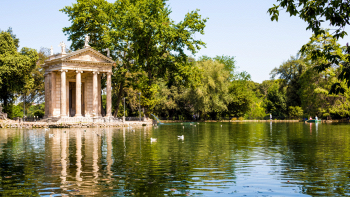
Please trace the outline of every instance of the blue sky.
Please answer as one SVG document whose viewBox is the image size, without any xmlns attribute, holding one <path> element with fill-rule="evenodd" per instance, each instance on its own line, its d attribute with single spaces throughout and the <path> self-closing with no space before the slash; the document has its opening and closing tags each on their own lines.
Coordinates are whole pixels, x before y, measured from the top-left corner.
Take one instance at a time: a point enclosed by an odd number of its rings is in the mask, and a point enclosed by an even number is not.
<svg viewBox="0 0 350 197">
<path fill-rule="evenodd" d="M 196 38 L 202 40 L 207 43 L 206 48 L 201 49 L 195 58 L 205 55 L 213 57 L 217 55 L 224 55 L 235 56 L 236 61 L 240 71 L 246 71 L 252 76 L 252 80 L 259 83 L 270 78 L 269 72 L 275 67 L 277 67 L 291 56 L 296 54 L 303 44 L 307 42 L 312 34 L 311 31 L 306 31 L 307 24 L 297 17 L 290 17 L 287 13 L 281 12 L 279 22 L 271 22 L 270 18 L 267 11 L 273 4 L 276 4 L 276 0 L 219 0 L 215 1 L 203 0 L 171 0 L 167 2 L 172 10 L 171 18 L 177 22 L 181 21 L 187 12 L 200 8 L 200 13 L 202 17 L 209 18 L 205 31 L 205 35 L 196 35 Z M 14 0 L 8 1 L 2 0 L 0 8 L 0 30 L 6 30 L 11 26 L 14 32 L 20 40 L 20 47 L 28 47 L 36 49 L 53 46 L 55 53 L 59 51 L 59 43 L 63 40 L 69 47 L 70 43 L 67 38 L 62 32 L 62 28 L 70 25 L 67 16 L 58 10 L 76 1 L 70 0 L 51 1 L 45 0 Z M 345 40 L 340 43 L 344 44 Z"/>
</svg>

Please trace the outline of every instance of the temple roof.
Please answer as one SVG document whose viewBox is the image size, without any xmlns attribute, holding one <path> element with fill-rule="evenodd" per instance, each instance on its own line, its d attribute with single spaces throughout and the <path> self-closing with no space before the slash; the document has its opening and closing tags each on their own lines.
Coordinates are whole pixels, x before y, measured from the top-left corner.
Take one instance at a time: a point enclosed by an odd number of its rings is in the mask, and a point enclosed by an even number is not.
<svg viewBox="0 0 350 197">
<path fill-rule="evenodd" d="M 115 64 L 115 62 L 111 59 L 90 47 L 85 47 L 87 48 L 82 49 L 66 54 L 60 54 L 49 56 L 49 59 L 44 62 L 46 63 L 42 66 L 44 67 L 50 64 L 61 62 L 74 62 L 78 63 L 107 64 Z"/>
</svg>

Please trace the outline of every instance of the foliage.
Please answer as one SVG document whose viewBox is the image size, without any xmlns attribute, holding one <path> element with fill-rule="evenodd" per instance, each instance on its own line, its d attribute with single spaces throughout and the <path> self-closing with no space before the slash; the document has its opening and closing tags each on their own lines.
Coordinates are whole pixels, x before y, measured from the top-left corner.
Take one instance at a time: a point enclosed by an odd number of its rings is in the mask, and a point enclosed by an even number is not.
<svg viewBox="0 0 350 197">
<path fill-rule="evenodd" d="M 348 0 L 334 0 L 330 1 L 326 0 L 276 0 L 280 3 L 277 5 L 273 5 L 268 11 L 271 16 L 271 20 L 274 21 L 274 20 L 278 21 L 280 9 L 284 9 L 292 16 L 299 16 L 303 20 L 308 23 L 307 30 L 312 30 L 315 34 L 317 36 L 326 32 L 321 28 L 322 23 L 328 22 L 328 24 L 337 28 L 334 33 L 334 37 L 337 39 L 342 38 L 347 34 L 345 27 L 350 24 L 350 8 Z"/>
<path fill-rule="evenodd" d="M 43 118 L 43 117 L 45 114 L 46 113 L 42 110 L 36 110 L 33 115 L 39 117 L 39 118 Z"/>
<path fill-rule="evenodd" d="M 31 107 L 25 108 L 28 109 L 26 115 L 28 117 L 38 116 L 42 114 L 45 114 L 45 104 L 43 101 L 43 103 L 35 105 L 36 104 L 29 106 Z M 36 113 L 39 115 L 34 114 Z M 22 105 L 23 107 L 23 102 Z"/>
<path fill-rule="evenodd" d="M 303 116 L 303 109 L 299 106 L 289 106 L 288 110 L 289 112 L 289 117 L 295 119 L 299 118 Z"/>
<path fill-rule="evenodd" d="M 204 30 L 206 19 L 202 19 L 197 10 L 187 13 L 183 21 L 176 23 L 170 19 L 171 10 L 166 4 L 166 0 L 144 0 L 140 1 L 126 0 L 118 0 L 114 3 L 110 3 L 104 0 L 95 0 L 91 1 L 83 0 L 78 0 L 76 4 L 61 9 L 61 11 L 67 14 L 73 25 L 62 29 L 72 42 L 71 49 L 80 49 L 83 45 L 84 34 L 89 34 L 91 38 L 91 46 L 100 51 L 105 48 L 109 48 L 112 52 L 112 58 L 118 62 L 117 67 L 114 71 L 112 82 L 113 80 L 115 115 L 118 111 L 120 102 L 126 94 L 125 90 L 131 88 L 137 91 L 142 91 L 143 99 L 143 103 L 148 109 L 152 109 L 155 104 L 155 97 L 156 83 L 157 79 L 167 77 L 169 87 L 176 81 L 188 85 L 192 80 L 191 69 L 185 49 L 194 54 L 203 46 L 205 46 L 204 41 L 194 39 L 195 33 L 199 33 L 204 34 Z M 128 82 L 126 76 L 129 73 L 141 81 L 132 80 Z"/>
<path fill-rule="evenodd" d="M 285 88 L 281 88 L 281 80 L 277 80 L 273 82 L 275 83 L 269 87 L 267 96 L 266 101 L 266 108 L 267 112 L 272 114 L 275 117 L 285 117 L 288 115 L 287 114 L 286 93 Z"/>
<path fill-rule="evenodd" d="M 303 54 L 306 54 L 308 59 L 310 59 L 314 65 L 314 69 L 319 72 L 326 71 L 332 67 L 334 68 L 338 68 L 342 71 L 338 75 L 339 80 L 347 82 L 348 88 L 350 84 L 349 65 L 349 58 L 350 56 L 348 52 L 346 47 L 341 47 L 335 38 L 326 30 L 324 34 L 317 35 L 313 35 L 308 43 L 304 45 L 303 50 Z M 330 93 L 334 93 L 338 94 L 340 93 L 344 93 L 344 90 L 339 83 L 334 83 L 330 89 Z M 323 51 L 327 51 L 327 54 L 323 54 L 322 50 Z"/>
<path fill-rule="evenodd" d="M 34 69 L 32 70 L 27 82 L 26 89 L 25 89 L 27 97 L 26 98 L 26 103 L 31 103 L 35 102 L 37 103 L 44 102 L 45 92 L 45 78 L 44 76 L 45 70 L 40 66 L 43 65 L 45 60 L 49 57 L 49 49 L 47 48 L 41 48 L 39 52 L 38 53 L 38 60 Z"/>
<path fill-rule="evenodd" d="M 249 111 L 245 114 L 244 118 L 247 119 L 262 119 L 267 116 L 266 112 L 265 111 L 265 104 L 263 99 L 257 97 L 253 97 L 253 102 L 252 100 L 251 105 Z"/>
<path fill-rule="evenodd" d="M 200 85 L 195 88 L 190 90 L 189 95 L 195 111 L 201 112 L 202 116 L 207 117 L 207 115 L 223 112 L 227 110 L 227 105 L 231 100 L 229 93 L 229 78 L 230 72 L 224 69 L 224 65 L 216 61 L 209 60 L 205 61 L 200 61 L 196 63 L 200 71 L 202 76 Z"/>
<path fill-rule="evenodd" d="M 197 60 L 200 61 L 211 60 L 216 61 L 224 65 L 224 69 L 230 72 L 230 76 L 229 79 L 232 80 L 236 78 L 238 74 L 239 73 L 235 73 L 237 68 L 235 64 L 236 62 L 233 56 L 224 56 L 226 55 L 218 56 L 218 55 L 213 58 L 206 56 L 202 56 Z"/>
<path fill-rule="evenodd" d="M 38 57 L 36 50 L 28 48 L 22 48 L 20 52 L 17 52 L 18 48 L 18 40 L 12 37 L 16 37 L 7 32 L 2 31 L 0 34 L 0 100 L 4 101 L 4 106 L 6 106 L 13 101 L 16 95 L 17 94 L 21 93 L 24 89 L 29 88 L 32 80 L 30 80 L 31 76 L 31 71 L 35 68 Z M 4 112 L 9 112 L 8 110 Z"/>
<path fill-rule="evenodd" d="M 232 81 L 230 84 L 229 88 L 229 92 L 231 99 L 228 105 L 227 112 L 228 116 L 241 117 L 250 110 L 253 100 L 254 96 L 254 92 L 252 91 L 254 84 L 248 83 L 250 82 L 243 77 Z"/>
<path fill-rule="evenodd" d="M 15 105 L 11 103 L 10 104 L 5 107 L 4 106 L 4 111 L 6 110 L 9 119 L 13 119 L 18 117 L 22 118 L 23 116 L 23 108 L 21 104 Z"/>
<path fill-rule="evenodd" d="M 304 45 L 300 51 L 304 53 L 308 50 L 313 60 L 324 59 L 316 68 L 320 72 L 324 71 L 334 65 L 341 67 L 341 71 L 338 76 L 338 80 L 347 81 L 347 87 L 350 87 L 350 48 L 348 45 L 343 48 L 343 55 L 336 53 L 338 46 L 333 44 L 340 38 L 344 38 L 347 34 L 345 27 L 350 24 L 350 8 L 348 0 L 336 0 L 332 1 L 318 0 L 304 0 L 300 1 L 292 0 L 276 0 L 280 3 L 274 6 L 268 10 L 272 21 L 274 20 L 278 21 L 279 13 L 279 8 L 284 8 L 292 16 L 298 16 L 309 24 L 308 25 L 307 29 L 313 30 L 314 38 L 327 37 L 329 42 L 324 42 L 320 48 L 310 48 L 310 43 Z M 332 34 L 329 34 L 329 30 L 321 28 L 322 24 L 327 21 L 331 27 L 332 25 L 336 28 Z M 330 92 L 337 93 L 344 92 L 340 84 L 335 84 Z M 345 62 L 342 56 L 345 56 Z"/>
<path fill-rule="evenodd" d="M 270 74 L 273 79 L 277 76 L 278 76 L 281 82 L 281 86 L 282 88 L 286 87 L 286 103 L 289 110 L 289 106 L 299 106 L 301 105 L 301 101 L 298 92 L 300 88 L 299 79 L 302 74 L 306 69 L 308 62 L 304 57 L 294 57 L 292 56 L 289 60 L 281 64 L 279 68 L 274 68 L 271 72 Z"/>
<path fill-rule="evenodd" d="M 300 80 L 301 86 L 300 92 L 302 103 L 302 107 L 305 113 L 313 116 L 316 115 L 320 117 L 329 118 L 336 118 L 334 119 L 345 117 L 350 115 L 349 112 L 350 97 L 349 88 L 347 88 L 346 83 L 340 81 L 336 78 L 337 72 L 340 72 L 339 69 L 331 68 L 321 73 L 314 73 L 313 69 L 309 69 L 302 75 Z M 333 83 L 339 83 L 344 90 L 344 93 L 340 93 L 337 95 L 329 93 Z"/>
</svg>

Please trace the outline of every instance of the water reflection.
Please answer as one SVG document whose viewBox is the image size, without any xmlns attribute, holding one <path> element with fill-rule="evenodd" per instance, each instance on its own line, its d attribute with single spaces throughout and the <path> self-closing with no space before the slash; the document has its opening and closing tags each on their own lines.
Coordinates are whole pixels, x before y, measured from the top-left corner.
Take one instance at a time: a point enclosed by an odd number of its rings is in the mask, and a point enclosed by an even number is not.
<svg viewBox="0 0 350 197">
<path fill-rule="evenodd" d="M 48 131 L 40 130 L 26 130 L 4 129 L 0 130 L 0 196 L 13 195 L 49 195 L 124 196 L 131 195 L 146 196 L 166 195 L 179 195 L 230 196 L 234 195 L 261 196 L 317 195 L 349 195 L 350 136 L 349 125 L 342 124 L 336 125 L 293 123 L 271 123 L 247 123 L 241 124 L 229 123 L 183 124 L 161 125 L 157 128 L 136 128 L 52 129 Z M 157 138 L 157 143 L 151 143 L 151 138 Z M 178 140 L 178 136 L 184 135 L 184 140 Z"/>
</svg>

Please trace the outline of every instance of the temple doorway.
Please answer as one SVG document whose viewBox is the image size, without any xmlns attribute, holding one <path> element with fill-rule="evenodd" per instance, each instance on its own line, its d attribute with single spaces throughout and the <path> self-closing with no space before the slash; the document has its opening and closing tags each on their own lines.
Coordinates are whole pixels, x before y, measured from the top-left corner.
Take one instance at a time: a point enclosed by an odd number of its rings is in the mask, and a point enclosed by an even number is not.
<svg viewBox="0 0 350 197">
<path fill-rule="evenodd" d="M 74 117 L 76 113 L 76 82 L 69 82 L 69 105 L 68 109 L 69 113 L 69 117 Z M 84 88 L 84 83 L 82 83 L 81 88 L 81 110 L 82 116 L 85 116 L 85 104 L 84 99 L 85 101 Z"/>
</svg>

